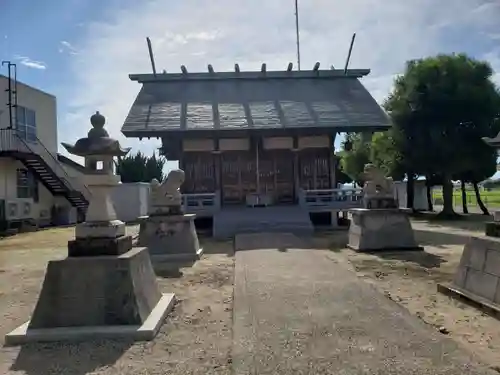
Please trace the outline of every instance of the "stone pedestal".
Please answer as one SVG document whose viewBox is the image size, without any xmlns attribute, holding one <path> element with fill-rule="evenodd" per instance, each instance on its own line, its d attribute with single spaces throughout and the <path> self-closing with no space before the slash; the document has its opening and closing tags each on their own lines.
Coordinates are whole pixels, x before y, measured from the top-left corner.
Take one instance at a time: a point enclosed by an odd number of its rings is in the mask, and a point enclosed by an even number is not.
<svg viewBox="0 0 500 375">
<path fill-rule="evenodd" d="M 174 305 L 174 294 L 162 294 L 159 290 L 147 248 L 133 248 L 123 254 L 116 256 L 102 256 L 69 257 L 65 259 L 49 262 L 40 296 L 30 321 L 5 336 L 6 345 L 14 345 L 36 341 L 80 340 L 102 338 L 131 338 L 135 340 L 150 340 L 154 338 L 164 319 Z"/>
<path fill-rule="evenodd" d="M 359 209 L 353 209 L 349 211 L 352 217 L 349 230 L 348 239 L 348 247 L 360 251 L 400 250 L 421 250 L 422 248 L 417 245 L 408 215 L 403 209 L 369 209 L 361 208 Z"/>
<path fill-rule="evenodd" d="M 459 265 L 451 284 L 442 284 L 438 285 L 438 290 L 451 295 L 463 297 L 476 303 L 496 313 L 500 313 L 500 238 L 486 237 L 471 237 L 465 245 Z"/>
<path fill-rule="evenodd" d="M 500 238 L 500 222 L 496 221 L 492 221 L 494 222 L 489 222 L 485 223 L 485 232 L 486 236 Z"/>
<path fill-rule="evenodd" d="M 80 138 L 74 145 L 62 144 L 71 154 L 84 157 L 86 171 L 83 175 L 83 180 L 89 191 L 89 204 L 86 214 L 86 222 L 76 225 L 75 240 L 68 241 L 68 259 L 49 262 L 40 295 L 31 320 L 5 336 L 5 344 L 12 345 L 35 341 L 54 341 L 125 337 L 137 340 L 151 340 L 155 336 L 167 314 L 174 304 L 174 295 L 160 293 L 148 251 L 144 248 L 132 248 L 132 237 L 125 234 L 125 224 L 118 219 L 109 193 L 120 183 L 120 177 L 114 174 L 114 157 L 126 156 L 130 149 L 122 149 L 117 141 L 111 138 L 104 128 L 105 118 L 97 112 L 91 119 L 92 128 L 86 138 Z"/>
<path fill-rule="evenodd" d="M 138 245 L 147 247 L 148 248 L 153 261 L 194 261 L 199 259 L 202 253 L 199 243 L 195 227 L 194 220 L 196 215 L 192 214 L 185 214 L 181 215 L 152 215 L 148 217 L 141 218 Z"/>
</svg>

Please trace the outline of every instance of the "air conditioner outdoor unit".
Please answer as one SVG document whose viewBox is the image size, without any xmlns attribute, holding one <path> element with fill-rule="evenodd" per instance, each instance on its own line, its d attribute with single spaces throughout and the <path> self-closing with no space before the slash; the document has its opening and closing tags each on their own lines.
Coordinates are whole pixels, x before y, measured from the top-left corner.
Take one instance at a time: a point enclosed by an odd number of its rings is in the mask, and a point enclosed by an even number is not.
<svg viewBox="0 0 500 375">
<path fill-rule="evenodd" d="M 8 221 L 28 219 L 34 218 L 33 211 L 33 200 L 30 198 L 23 199 L 19 198 L 20 199 L 9 199 L 5 200 L 4 207 L 4 219 Z"/>
</svg>

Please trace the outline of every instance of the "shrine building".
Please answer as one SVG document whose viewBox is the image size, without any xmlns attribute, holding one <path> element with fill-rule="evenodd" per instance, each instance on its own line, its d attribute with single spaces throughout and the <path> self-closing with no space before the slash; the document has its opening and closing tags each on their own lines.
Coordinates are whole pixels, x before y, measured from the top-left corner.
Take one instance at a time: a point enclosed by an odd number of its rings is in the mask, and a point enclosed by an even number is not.
<svg viewBox="0 0 500 375">
<path fill-rule="evenodd" d="M 311 212 L 345 210 L 359 205 L 359 191 L 338 190 L 336 181 L 337 159 L 334 154 L 334 142 L 337 134 L 343 132 L 371 133 L 390 129 L 390 119 L 358 79 L 370 74 L 370 69 L 343 69 L 319 70 L 319 62 L 310 70 L 293 71 L 291 62 L 285 71 L 267 71 L 264 63 L 260 71 L 240 71 L 238 64 L 232 72 L 215 72 L 210 64 L 207 72 L 190 73 L 183 65 L 180 73 L 130 74 L 130 79 L 142 85 L 122 128 L 122 132 L 126 137 L 145 138 L 161 138 L 162 152 L 168 160 L 177 160 L 187 176 L 182 188 L 186 212 L 214 217 L 214 232 L 217 225 L 223 227 L 244 213 L 251 216 L 263 211 L 262 219 L 268 229 L 272 225 L 273 207 L 279 222 L 299 210 L 304 218 Z M 227 217 L 216 224 L 217 217 Z M 256 208 L 261 206 L 267 207 L 267 211 Z"/>
</svg>

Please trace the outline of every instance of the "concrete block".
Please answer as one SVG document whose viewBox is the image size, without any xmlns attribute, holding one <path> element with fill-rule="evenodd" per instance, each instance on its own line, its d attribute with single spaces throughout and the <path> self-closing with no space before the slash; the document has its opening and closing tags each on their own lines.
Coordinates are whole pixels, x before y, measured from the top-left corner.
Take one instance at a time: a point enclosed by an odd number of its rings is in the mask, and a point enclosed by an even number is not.
<svg viewBox="0 0 500 375">
<path fill-rule="evenodd" d="M 398 209 L 353 209 L 350 212 L 352 218 L 348 236 L 348 247 L 360 251 L 395 250 L 416 250 L 421 248 L 417 245 L 408 215 L 405 211 Z"/>
<path fill-rule="evenodd" d="M 495 237 L 497 238 L 500 237 L 500 222 L 496 221 L 492 221 L 494 222 L 489 222 L 485 223 L 485 232 L 486 236 Z"/>
<path fill-rule="evenodd" d="M 468 267 L 470 263 L 470 260 L 471 254 L 473 250 L 471 245 L 464 247 L 460 260 L 458 268 L 460 269 L 466 267 Z M 468 243 L 472 242 L 471 241 L 470 237 L 469 240 L 466 242 Z"/>
<path fill-rule="evenodd" d="M 461 260 L 457 269 L 452 283 L 448 285 L 441 285 L 438 289 L 443 292 L 459 297 L 463 297 L 473 301 L 480 306 L 496 311 L 500 311 L 500 238 L 484 236 L 480 237 L 470 237 L 465 245 Z"/>
<path fill-rule="evenodd" d="M 69 341 L 77 342 L 80 341 L 100 339 L 131 339 L 135 341 L 150 341 L 154 339 L 167 315 L 173 308 L 175 304 L 175 296 L 171 293 L 165 293 L 162 297 L 146 320 L 142 325 L 91 326 L 73 327 L 63 327 L 34 329 L 29 327 L 30 320 L 9 333 L 5 337 L 5 345 L 8 346 L 20 345 L 28 343 L 37 342 Z"/>
<path fill-rule="evenodd" d="M 468 269 L 468 267 L 459 267 L 454 275 L 453 284 L 458 287 L 463 288 L 465 287 L 465 283 Z"/>
<path fill-rule="evenodd" d="M 127 235 L 116 238 L 78 238 L 74 240 L 68 241 L 68 257 L 87 257 L 121 255 L 132 249 L 132 236 Z"/>
<path fill-rule="evenodd" d="M 500 282 L 498 286 L 497 284 L 497 289 L 495 293 L 495 297 L 493 301 L 493 303 L 494 303 L 500 306 Z"/>
<path fill-rule="evenodd" d="M 199 259 L 202 253 L 199 242 L 194 222 L 195 214 L 185 214 L 183 215 L 156 215 L 141 219 L 138 245 L 147 247 L 154 262 L 157 259 L 164 261 L 168 260 L 175 261 L 186 261 Z"/>
<path fill-rule="evenodd" d="M 481 242 L 477 241 L 471 241 L 472 248 L 470 252 L 470 256 L 468 264 L 468 267 L 481 272 L 484 268 L 484 264 L 486 259 L 486 252 L 487 248 Z"/>
<path fill-rule="evenodd" d="M 465 289 L 470 292 L 493 302 L 495 295 L 498 281 L 498 277 L 479 271 L 469 268 L 467 272 L 467 275 L 465 283 Z"/>
<path fill-rule="evenodd" d="M 487 273 L 500 277 L 500 251 L 496 249 L 487 249 L 486 254 L 484 267 L 484 271 Z"/>
<path fill-rule="evenodd" d="M 126 230 L 126 226 L 122 221 L 118 220 L 114 220 L 107 222 L 85 222 L 77 224 L 75 231 L 75 236 L 77 239 L 84 238 L 115 238 L 120 237 L 125 235 Z"/>
<path fill-rule="evenodd" d="M 161 322 L 173 303 L 173 295 L 161 295 L 148 252 L 146 248 L 134 248 L 126 253 L 118 256 L 74 257 L 49 262 L 40 295 L 30 321 L 7 335 L 6 340 L 11 343 L 34 341 L 52 341 L 67 338 L 71 340 L 82 339 L 90 335 L 106 337 L 127 336 L 138 339 L 142 337 L 153 337 Z"/>
</svg>

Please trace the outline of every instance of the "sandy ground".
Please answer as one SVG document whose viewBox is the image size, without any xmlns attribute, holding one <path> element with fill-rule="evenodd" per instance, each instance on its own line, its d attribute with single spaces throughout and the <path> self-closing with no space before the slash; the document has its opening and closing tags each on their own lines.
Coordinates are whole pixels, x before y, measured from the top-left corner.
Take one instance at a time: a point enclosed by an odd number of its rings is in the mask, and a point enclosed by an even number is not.
<svg viewBox="0 0 500 375">
<path fill-rule="evenodd" d="M 206 255 L 192 266 L 175 270 L 163 269 L 157 272 L 162 292 L 175 292 L 178 302 L 154 342 L 136 343 L 106 340 L 75 344 L 49 344 L 27 345 L 21 349 L 17 347 L 1 347 L 0 352 L 0 374 L 18 374 L 41 375 L 61 374 L 68 375 L 101 374 L 229 374 L 231 369 L 233 269 L 232 243 L 214 243 L 202 240 Z M 36 302 L 48 260 L 65 257 L 65 244 L 74 234 L 74 228 L 48 230 L 6 238 L 0 241 L 0 332 L 2 343 L 4 335 L 28 319 Z M 136 228 L 130 228 L 129 233 L 133 232 Z"/>
<path fill-rule="evenodd" d="M 232 243 L 217 243 L 202 239 L 206 255 L 191 267 L 180 268 L 180 273 L 175 270 L 164 270 L 157 272 L 162 291 L 176 293 L 179 302 L 153 342 L 133 344 L 129 342 L 103 341 L 78 344 L 47 344 L 29 345 L 22 348 L 0 348 L 0 374 L 48 375 L 53 374 L 231 374 L 233 268 Z M 448 335 L 476 354 L 500 372 L 500 322 L 476 309 L 437 292 L 436 283 L 451 281 L 461 255 L 467 235 L 482 234 L 484 218 L 465 222 L 433 223 L 414 221 L 413 225 L 419 242 L 426 247 L 424 252 L 382 253 L 377 255 L 361 254 L 345 249 L 346 232 L 322 233 L 316 239 L 317 247 L 331 249 L 331 256 L 355 271 L 360 277 L 437 329 L 444 327 L 449 331 Z M 65 257 L 65 243 L 74 233 L 72 228 L 54 229 L 20 235 L 0 240 L 0 334 L 2 341 L 5 334 L 28 319 L 38 295 L 48 260 Z M 132 226 L 128 232 L 132 234 L 138 229 Z"/>
<path fill-rule="evenodd" d="M 445 327 L 448 335 L 476 354 L 493 368 L 500 372 L 500 321 L 473 307 L 437 292 L 436 284 L 451 282 L 463 250 L 463 245 L 468 236 L 483 233 L 483 218 L 467 222 L 433 223 L 414 221 L 413 226 L 420 244 L 424 246 L 425 251 L 398 253 L 380 253 L 376 255 L 359 253 L 342 247 L 346 240 L 345 234 L 327 234 L 319 238 L 322 243 L 328 242 L 334 258 L 344 262 L 356 272 L 359 277 L 372 284 L 386 295 L 438 330 Z"/>
</svg>

